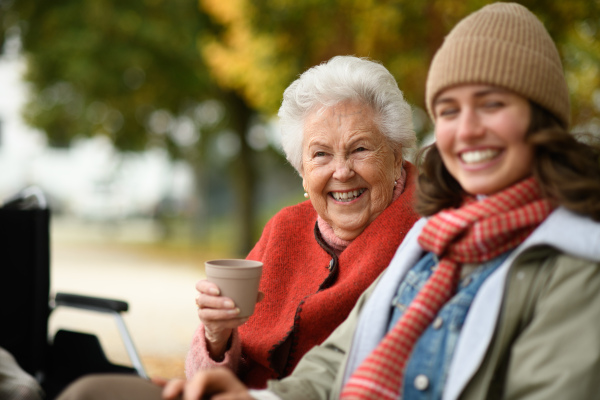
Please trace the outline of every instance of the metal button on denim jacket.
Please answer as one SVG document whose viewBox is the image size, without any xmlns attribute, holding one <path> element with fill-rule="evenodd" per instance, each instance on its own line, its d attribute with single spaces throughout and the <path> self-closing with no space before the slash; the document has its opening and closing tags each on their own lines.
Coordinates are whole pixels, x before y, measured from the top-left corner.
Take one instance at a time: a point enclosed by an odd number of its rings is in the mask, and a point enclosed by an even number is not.
<svg viewBox="0 0 600 400">
<path fill-rule="evenodd" d="M 478 266 L 471 274 L 461 280 L 456 294 L 444 306 L 418 340 L 408 361 L 404 377 L 403 400 L 410 400 L 441 399 L 443 389 L 451 359 L 462 327 L 472 301 L 479 288 L 485 280 L 506 258 L 510 251 Z M 434 253 L 426 253 L 407 274 L 400 284 L 396 295 L 393 300 L 391 318 L 388 330 L 392 328 L 431 275 L 438 261 Z"/>
</svg>

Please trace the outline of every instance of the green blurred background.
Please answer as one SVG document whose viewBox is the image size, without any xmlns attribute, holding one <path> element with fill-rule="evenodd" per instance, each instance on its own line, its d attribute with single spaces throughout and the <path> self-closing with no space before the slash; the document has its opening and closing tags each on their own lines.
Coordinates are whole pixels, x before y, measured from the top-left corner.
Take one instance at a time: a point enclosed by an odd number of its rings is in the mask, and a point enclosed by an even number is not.
<svg viewBox="0 0 600 400">
<path fill-rule="evenodd" d="M 305 69 L 342 53 L 378 59 L 391 70 L 415 111 L 416 129 L 421 139 L 431 131 L 431 124 L 423 109 L 424 84 L 430 59 L 451 27 L 464 16 L 489 2 L 478 0 L 293 0 L 170 0 L 62 0 L 58 1 L 0 0 L 0 44 L 20 37 L 20 51 L 26 59 L 25 81 L 31 86 L 23 112 L 26 123 L 46 134 L 49 146 L 66 148 L 81 138 L 104 136 L 121 152 L 137 152 L 153 148 L 164 150 L 175 159 L 184 161 L 193 171 L 194 194 L 183 203 L 166 195 L 154 212 L 158 221 L 165 224 L 164 240 L 186 231 L 186 240 L 202 242 L 212 237 L 216 243 L 226 238 L 236 255 L 246 254 L 256 240 L 266 219 L 283 205 L 301 201 L 301 182 L 281 156 L 276 137 L 274 117 L 286 86 Z M 578 129 L 598 131 L 600 111 L 600 0 L 531 0 L 522 2 L 541 18 L 559 45 L 572 94 L 573 122 Z"/>
</svg>

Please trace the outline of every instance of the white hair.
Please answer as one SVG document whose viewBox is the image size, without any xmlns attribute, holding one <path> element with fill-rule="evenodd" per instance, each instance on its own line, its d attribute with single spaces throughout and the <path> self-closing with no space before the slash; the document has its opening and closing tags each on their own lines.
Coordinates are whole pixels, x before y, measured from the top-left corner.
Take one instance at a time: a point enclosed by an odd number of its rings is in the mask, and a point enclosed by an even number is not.
<svg viewBox="0 0 600 400">
<path fill-rule="evenodd" d="M 394 151 L 401 146 L 404 156 L 415 146 L 416 138 L 413 128 L 411 107 L 405 100 L 393 76 L 384 66 L 372 60 L 351 56 L 336 56 L 326 62 L 307 70 L 284 91 L 282 104 L 278 113 L 280 124 L 282 146 L 288 161 L 301 175 L 302 167 L 302 154 L 303 132 L 305 120 L 313 111 L 334 106 L 345 101 L 359 102 L 372 108 L 375 114 L 375 122 L 381 132 L 388 140 Z"/>
</svg>

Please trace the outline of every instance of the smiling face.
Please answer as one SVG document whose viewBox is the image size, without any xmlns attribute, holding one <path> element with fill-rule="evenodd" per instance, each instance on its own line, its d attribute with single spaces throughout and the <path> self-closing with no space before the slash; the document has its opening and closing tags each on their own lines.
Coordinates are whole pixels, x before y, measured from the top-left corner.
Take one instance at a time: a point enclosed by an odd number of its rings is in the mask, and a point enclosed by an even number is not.
<svg viewBox="0 0 600 400">
<path fill-rule="evenodd" d="M 533 147 L 525 142 L 525 136 L 531 120 L 531 106 L 527 99 L 512 92 L 492 86 L 482 85 L 464 85 L 444 90 L 433 103 L 433 111 L 436 118 L 435 125 L 436 144 L 446 168 L 467 193 L 490 195 L 506 188 L 530 175 L 533 163 Z"/>
<path fill-rule="evenodd" d="M 310 114 L 306 120 L 302 148 L 302 168 L 303 186 L 309 194 L 313 205 L 319 215 L 332 227 L 335 234 L 341 239 L 350 240 L 356 237 L 391 203 L 395 181 L 400 177 L 402 161 L 401 149 L 393 150 L 385 136 L 380 133 L 374 120 L 375 114 L 369 106 L 347 102 Z"/>
</svg>

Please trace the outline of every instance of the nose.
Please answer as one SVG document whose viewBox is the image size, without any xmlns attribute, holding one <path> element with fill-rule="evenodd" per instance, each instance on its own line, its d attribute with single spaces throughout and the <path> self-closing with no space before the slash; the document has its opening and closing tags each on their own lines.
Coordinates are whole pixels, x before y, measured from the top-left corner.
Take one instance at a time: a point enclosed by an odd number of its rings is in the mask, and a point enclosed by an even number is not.
<svg viewBox="0 0 600 400">
<path fill-rule="evenodd" d="M 457 133 L 458 137 L 463 140 L 467 140 L 480 137 L 485 131 L 480 117 L 476 111 L 470 108 L 464 108 L 460 114 L 458 122 Z"/>
<path fill-rule="evenodd" d="M 335 169 L 333 174 L 333 178 L 338 180 L 344 182 L 352 178 L 355 174 L 353 168 L 352 162 L 347 158 L 343 157 L 337 157 L 334 166 Z"/>
</svg>

